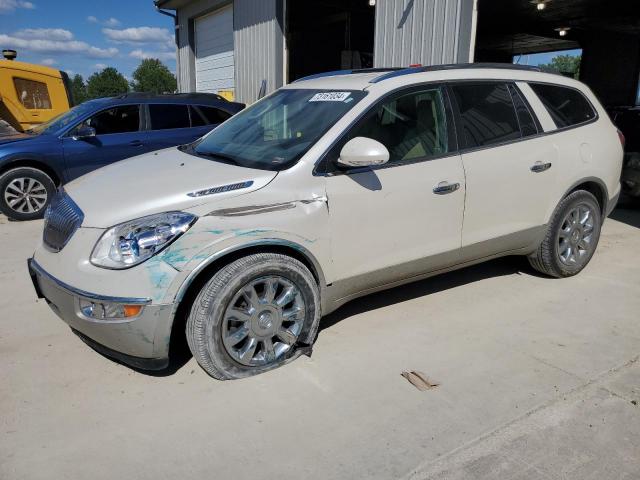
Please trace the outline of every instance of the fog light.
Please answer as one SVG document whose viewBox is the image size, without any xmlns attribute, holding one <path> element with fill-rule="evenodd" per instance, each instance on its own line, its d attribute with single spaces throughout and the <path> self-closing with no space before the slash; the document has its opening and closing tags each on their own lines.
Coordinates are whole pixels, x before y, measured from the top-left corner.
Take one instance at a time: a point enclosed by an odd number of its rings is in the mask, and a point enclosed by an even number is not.
<svg viewBox="0 0 640 480">
<path fill-rule="evenodd" d="M 112 303 L 104 303 L 81 299 L 80 302 L 80 309 L 83 315 L 90 318 L 104 320 L 133 318 L 139 315 L 143 309 L 143 305 L 131 305 Z"/>
</svg>

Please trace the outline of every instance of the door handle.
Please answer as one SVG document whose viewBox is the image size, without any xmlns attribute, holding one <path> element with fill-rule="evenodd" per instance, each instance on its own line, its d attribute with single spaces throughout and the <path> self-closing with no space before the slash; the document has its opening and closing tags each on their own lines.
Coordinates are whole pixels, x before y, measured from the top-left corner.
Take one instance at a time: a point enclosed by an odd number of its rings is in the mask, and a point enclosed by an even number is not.
<svg viewBox="0 0 640 480">
<path fill-rule="evenodd" d="M 534 164 L 534 165 L 530 167 L 530 170 L 535 173 L 539 173 L 547 170 L 552 167 L 552 163 L 548 162 L 549 163 L 543 163 L 539 161 Z"/>
<path fill-rule="evenodd" d="M 143 146 L 143 142 L 139 140 L 134 140 L 130 142 L 129 141 L 129 145 L 134 147 Z"/>
<path fill-rule="evenodd" d="M 433 193 L 440 195 L 451 193 L 457 191 L 460 187 L 460 183 L 453 183 L 451 184 L 445 181 L 441 181 L 437 186 L 433 188 Z"/>
</svg>

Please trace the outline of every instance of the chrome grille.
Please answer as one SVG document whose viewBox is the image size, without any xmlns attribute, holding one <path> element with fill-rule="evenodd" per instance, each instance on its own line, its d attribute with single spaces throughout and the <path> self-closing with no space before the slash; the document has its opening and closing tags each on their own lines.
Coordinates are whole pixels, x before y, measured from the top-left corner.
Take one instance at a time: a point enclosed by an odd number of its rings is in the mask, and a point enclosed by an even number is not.
<svg viewBox="0 0 640 480">
<path fill-rule="evenodd" d="M 84 216 L 80 209 L 64 191 L 59 191 L 52 200 L 45 213 L 45 220 L 43 236 L 43 241 L 45 245 L 54 251 L 58 252 L 62 250 L 82 223 Z"/>
</svg>

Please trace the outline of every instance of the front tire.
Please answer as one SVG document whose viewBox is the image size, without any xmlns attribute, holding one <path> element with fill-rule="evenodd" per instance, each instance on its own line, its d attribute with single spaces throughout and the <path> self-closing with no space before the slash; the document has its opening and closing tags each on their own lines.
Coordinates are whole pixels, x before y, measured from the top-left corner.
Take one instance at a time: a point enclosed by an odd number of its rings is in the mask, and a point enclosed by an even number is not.
<svg viewBox="0 0 640 480">
<path fill-rule="evenodd" d="M 601 208 L 593 194 L 583 190 L 579 190 L 572 193 L 562 200 L 556 209 L 547 230 L 546 236 L 536 251 L 528 257 L 529 261 L 533 268 L 540 272 L 556 278 L 567 277 L 575 275 L 584 269 L 594 254 L 599 240 L 602 223 Z"/>
<path fill-rule="evenodd" d="M 241 258 L 222 268 L 203 287 L 193 303 L 186 327 L 186 334 L 188 345 L 196 360 L 209 375 L 220 380 L 243 378 L 276 368 L 299 355 L 298 345 L 310 340 L 315 334 L 320 314 L 320 296 L 318 286 L 311 272 L 298 260 L 284 255 L 271 253 L 260 253 Z"/>
<path fill-rule="evenodd" d="M 0 211 L 12 219 L 22 221 L 38 219 L 43 217 L 47 206 L 55 193 L 56 187 L 52 179 L 45 173 L 39 169 L 28 167 L 20 167 L 9 170 L 0 176 Z"/>
</svg>

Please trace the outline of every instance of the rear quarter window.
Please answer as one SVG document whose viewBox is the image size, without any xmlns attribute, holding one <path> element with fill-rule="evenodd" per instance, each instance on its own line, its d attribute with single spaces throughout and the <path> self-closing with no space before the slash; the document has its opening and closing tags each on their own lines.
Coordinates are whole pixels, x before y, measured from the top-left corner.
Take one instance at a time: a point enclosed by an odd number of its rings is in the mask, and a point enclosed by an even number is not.
<svg viewBox="0 0 640 480">
<path fill-rule="evenodd" d="M 582 93 L 575 89 L 571 88 L 554 85 L 535 83 L 530 83 L 529 85 L 537 95 L 551 116 L 558 128 L 565 128 L 587 122 L 595 118 L 596 114 L 592 106 Z"/>
</svg>

